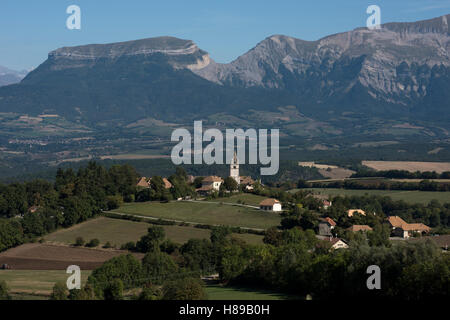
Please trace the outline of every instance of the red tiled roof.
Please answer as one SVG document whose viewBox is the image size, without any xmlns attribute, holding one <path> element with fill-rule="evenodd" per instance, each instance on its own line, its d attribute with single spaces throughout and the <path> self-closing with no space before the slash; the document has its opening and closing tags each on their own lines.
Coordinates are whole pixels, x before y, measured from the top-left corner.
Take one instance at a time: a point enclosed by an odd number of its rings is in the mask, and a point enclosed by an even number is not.
<svg viewBox="0 0 450 320">
<path fill-rule="evenodd" d="M 354 225 L 350 227 L 347 229 L 353 232 L 364 231 L 370 231 L 374 230 L 369 226 L 367 225 Z"/>
<path fill-rule="evenodd" d="M 389 218 L 388 216 L 388 221 L 391 225 L 392 227 L 396 228 L 400 228 L 406 231 L 415 231 L 428 232 L 432 229 L 422 223 L 408 223 L 406 222 L 401 218 L 397 216 L 390 216 Z"/>
<path fill-rule="evenodd" d="M 209 183 L 218 182 L 223 182 L 223 179 L 217 176 L 209 176 L 205 178 L 204 177 L 203 182 L 211 182 Z"/>
<path fill-rule="evenodd" d="M 337 225 L 335 221 L 332 219 L 328 217 L 320 219 L 325 222 L 326 222 L 332 226 L 336 226 Z"/>
<path fill-rule="evenodd" d="M 272 206 L 278 203 L 278 204 L 281 202 L 276 199 L 268 198 L 270 199 L 266 199 L 261 202 L 260 201 L 260 206 Z"/>
</svg>

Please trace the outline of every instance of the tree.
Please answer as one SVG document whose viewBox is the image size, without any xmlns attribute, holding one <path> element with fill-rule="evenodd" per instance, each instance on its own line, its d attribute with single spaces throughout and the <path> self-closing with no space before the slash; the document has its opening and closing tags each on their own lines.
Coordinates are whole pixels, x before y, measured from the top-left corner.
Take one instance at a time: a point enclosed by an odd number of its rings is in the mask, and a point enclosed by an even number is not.
<svg viewBox="0 0 450 320">
<path fill-rule="evenodd" d="M 103 299 L 105 290 L 113 281 L 115 279 L 121 279 L 125 289 L 126 289 L 138 286 L 142 275 L 142 269 L 140 261 L 136 259 L 133 255 L 129 254 L 115 257 L 107 261 L 100 267 L 94 270 L 89 277 L 87 283 L 93 287 L 95 294 L 98 298 Z"/>
<path fill-rule="evenodd" d="M 138 300 L 148 300 L 146 301 L 153 300 L 159 300 L 162 298 L 162 294 L 161 290 L 157 287 L 152 285 L 146 285 L 143 289 L 138 297 Z"/>
<path fill-rule="evenodd" d="M 279 231 L 277 227 L 272 227 L 268 229 L 267 229 L 264 236 L 263 241 L 266 244 L 270 244 L 276 246 L 280 245 L 282 237 L 282 235 Z"/>
<path fill-rule="evenodd" d="M 390 229 L 388 225 L 386 224 L 382 224 L 384 225 L 377 224 L 376 226 L 375 224 L 373 231 L 368 231 L 367 235 L 368 241 L 370 246 L 384 246 L 389 247 L 391 244 L 389 240 L 390 233 Z"/>
<path fill-rule="evenodd" d="M 82 289 L 74 289 L 70 290 L 68 298 L 70 300 L 96 300 L 95 293 L 93 288 L 90 284 L 86 284 Z"/>
<path fill-rule="evenodd" d="M 123 299 L 123 295 L 124 285 L 121 279 L 117 278 L 115 279 L 114 279 L 108 284 L 104 290 L 103 294 L 105 300 L 121 300 Z"/>
<path fill-rule="evenodd" d="M 199 279 L 191 278 L 184 278 L 179 280 L 173 281 L 166 283 L 163 287 L 163 300 L 206 300 L 207 296 L 201 283 Z"/>
<path fill-rule="evenodd" d="M 146 235 L 142 236 L 140 240 L 136 243 L 136 249 L 140 252 L 146 253 L 157 249 L 159 250 L 160 243 L 164 240 L 165 236 L 165 232 L 163 228 L 159 226 L 153 226 L 149 228 L 148 227 L 148 232 Z"/>
<path fill-rule="evenodd" d="M 9 289 L 6 282 L 4 281 L 0 281 L 0 300 L 10 300 L 11 298 L 11 296 L 9 294 Z"/>
<path fill-rule="evenodd" d="M 108 196 L 106 200 L 107 200 L 107 204 L 108 210 L 113 210 L 119 208 L 123 203 L 123 199 L 121 195 L 116 195 L 114 196 Z"/>
<path fill-rule="evenodd" d="M 85 242 L 85 240 L 81 237 L 77 237 L 75 242 L 75 246 L 84 246 Z"/>
<path fill-rule="evenodd" d="M 87 245 L 86 243 L 86 247 L 90 247 L 93 248 L 99 246 L 100 242 L 98 239 L 92 239 Z"/>
<path fill-rule="evenodd" d="M 230 228 L 226 226 L 218 226 L 212 228 L 210 238 L 211 242 L 215 245 L 217 244 L 219 245 L 223 245 L 228 242 L 227 241 L 227 237 L 232 234 L 232 232 Z"/>
<path fill-rule="evenodd" d="M 154 250 L 154 251 L 147 253 L 142 260 L 142 264 L 143 276 L 151 281 L 151 283 L 157 284 L 161 284 L 172 275 L 176 274 L 178 270 L 178 267 L 170 256 L 167 254 L 158 250 Z"/>
<path fill-rule="evenodd" d="M 69 291 L 64 283 L 59 282 L 54 285 L 50 298 L 50 300 L 68 300 Z"/>
<path fill-rule="evenodd" d="M 225 179 L 223 184 L 226 190 L 231 192 L 237 190 L 238 188 L 238 184 L 234 178 L 230 177 L 225 178 Z"/>
</svg>

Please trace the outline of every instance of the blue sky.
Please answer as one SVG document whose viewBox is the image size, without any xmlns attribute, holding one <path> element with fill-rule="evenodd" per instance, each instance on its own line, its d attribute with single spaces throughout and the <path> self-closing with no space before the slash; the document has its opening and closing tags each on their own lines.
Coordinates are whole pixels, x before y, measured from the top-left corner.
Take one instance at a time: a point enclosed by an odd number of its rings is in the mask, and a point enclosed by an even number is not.
<svg viewBox="0 0 450 320">
<path fill-rule="evenodd" d="M 48 52 L 60 47 L 96 43 L 107 43 L 167 35 L 193 40 L 203 49 L 209 52 L 214 60 L 221 62 L 230 62 L 253 47 L 260 41 L 273 34 L 283 34 L 306 40 L 315 40 L 327 35 L 345 31 L 364 26 L 367 18 L 366 9 L 369 5 L 375 4 L 381 7 L 382 23 L 397 21 L 413 21 L 426 19 L 450 13 L 450 0 L 317 0 L 313 1 L 291 0 L 226 0 L 166 0 L 162 1 L 146 0 L 129 0 L 125 1 L 109 0 L 0 0 L 0 65 L 18 70 L 36 67 L 46 59 Z M 67 30 L 66 25 L 66 8 L 73 4 L 80 6 L 82 14 L 82 30 Z"/>
</svg>

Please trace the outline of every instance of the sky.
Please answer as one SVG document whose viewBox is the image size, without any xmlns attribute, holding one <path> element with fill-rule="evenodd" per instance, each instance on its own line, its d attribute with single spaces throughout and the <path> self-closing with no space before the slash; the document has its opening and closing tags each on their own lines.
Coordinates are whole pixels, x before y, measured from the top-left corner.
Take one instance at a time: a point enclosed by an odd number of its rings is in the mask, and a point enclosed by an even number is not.
<svg viewBox="0 0 450 320">
<path fill-rule="evenodd" d="M 365 26 L 368 15 L 365 11 L 369 5 L 378 5 L 381 9 L 381 23 L 402 22 L 428 19 L 450 13 L 450 0 L 306 0 L 225 0 L 165 0 L 161 1 L 147 0 L 130 0 L 124 1 L 110 0 L 0 0 L 0 65 L 16 70 L 31 69 L 45 61 L 49 52 L 60 47 L 81 45 L 95 43 L 107 43 L 161 36 L 171 36 L 192 40 L 202 49 L 208 52 L 215 61 L 225 63 L 232 61 L 252 48 L 259 42 L 272 34 L 282 34 L 306 40 L 316 40 L 328 35 Z M 81 10 L 81 30 L 68 30 L 65 22 L 69 16 L 66 11 L 70 5 L 78 5 Z"/>
</svg>

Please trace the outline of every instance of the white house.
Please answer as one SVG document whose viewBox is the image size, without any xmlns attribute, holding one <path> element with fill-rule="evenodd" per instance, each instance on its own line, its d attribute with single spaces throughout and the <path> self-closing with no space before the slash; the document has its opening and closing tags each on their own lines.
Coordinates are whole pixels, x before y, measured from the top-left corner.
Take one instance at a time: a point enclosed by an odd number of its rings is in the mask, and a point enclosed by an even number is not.
<svg viewBox="0 0 450 320">
<path fill-rule="evenodd" d="M 210 187 L 212 190 L 219 191 L 220 189 L 221 184 L 224 182 L 223 179 L 217 176 L 209 176 L 202 180 L 202 187 Z"/>
<path fill-rule="evenodd" d="M 333 250 L 340 249 L 344 249 L 349 247 L 343 240 L 339 238 L 327 237 L 327 238 L 323 240 L 327 241 L 331 243 L 331 249 L 335 249 Z"/>
<path fill-rule="evenodd" d="M 279 201 L 276 199 L 265 199 L 259 205 L 261 210 L 268 211 L 272 211 L 277 212 L 282 211 L 282 207 L 280 201 Z"/>
</svg>

